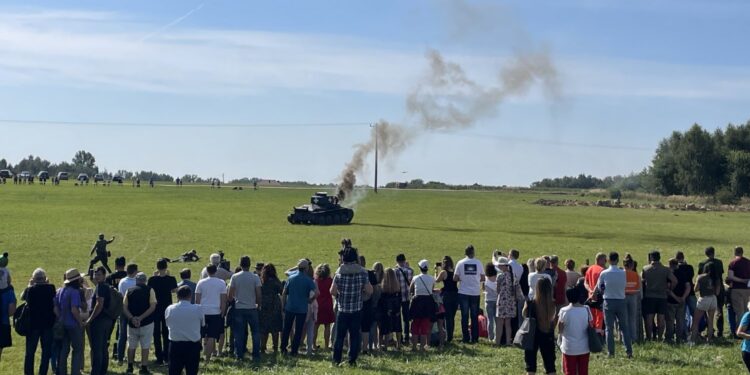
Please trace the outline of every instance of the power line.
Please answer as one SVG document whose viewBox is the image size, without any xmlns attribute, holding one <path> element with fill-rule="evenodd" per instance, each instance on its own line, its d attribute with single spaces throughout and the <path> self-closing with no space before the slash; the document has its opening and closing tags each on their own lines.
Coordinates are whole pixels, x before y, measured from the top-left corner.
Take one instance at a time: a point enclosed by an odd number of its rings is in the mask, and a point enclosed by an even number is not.
<svg viewBox="0 0 750 375">
<path fill-rule="evenodd" d="M 78 126 L 101 126 L 124 127 L 184 127 L 207 128 L 271 128 L 294 127 L 362 127 L 371 125 L 371 122 L 346 122 L 314 123 L 168 123 L 146 122 L 124 122 L 70 121 L 48 120 L 29 120 L 7 119 L 0 119 L 0 123 L 10 124 L 43 125 Z"/>
</svg>

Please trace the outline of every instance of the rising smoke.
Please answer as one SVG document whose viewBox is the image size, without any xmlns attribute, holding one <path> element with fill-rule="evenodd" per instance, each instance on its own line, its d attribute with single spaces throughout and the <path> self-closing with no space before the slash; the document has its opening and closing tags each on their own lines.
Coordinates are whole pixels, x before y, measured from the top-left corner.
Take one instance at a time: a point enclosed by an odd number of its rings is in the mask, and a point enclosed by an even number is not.
<svg viewBox="0 0 750 375">
<path fill-rule="evenodd" d="M 374 150 L 377 139 L 380 160 L 395 157 L 408 147 L 420 135 L 431 132 L 449 132 L 471 127 L 479 120 L 494 116 L 500 104 L 509 97 L 525 95 L 534 83 L 540 82 L 546 95 L 555 98 L 559 95 L 557 72 L 547 52 L 543 50 L 531 53 L 517 53 L 498 73 L 498 82 L 494 85 L 485 86 L 469 78 L 458 63 L 446 61 L 438 51 L 430 50 L 426 54 L 430 68 L 427 74 L 407 97 L 406 104 L 407 113 L 415 119 L 416 125 L 409 127 L 380 120 L 371 133 L 369 141 L 355 146 L 355 152 L 340 176 L 340 181 L 337 191 L 338 198 L 343 201 L 350 197 L 356 184 L 356 177 L 364 168 L 366 159 Z"/>
</svg>

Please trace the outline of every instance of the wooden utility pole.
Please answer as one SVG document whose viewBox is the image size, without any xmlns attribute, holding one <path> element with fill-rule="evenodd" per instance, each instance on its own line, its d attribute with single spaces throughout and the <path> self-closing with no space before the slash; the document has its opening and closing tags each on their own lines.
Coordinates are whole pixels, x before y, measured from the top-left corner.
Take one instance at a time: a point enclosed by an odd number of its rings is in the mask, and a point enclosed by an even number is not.
<svg viewBox="0 0 750 375">
<path fill-rule="evenodd" d="M 378 189 L 378 138 L 378 133 L 377 122 L 374 126 L 375 136 L 375 153 L 374 174 L 374 192 L 377 193 Z"/>
</svg>

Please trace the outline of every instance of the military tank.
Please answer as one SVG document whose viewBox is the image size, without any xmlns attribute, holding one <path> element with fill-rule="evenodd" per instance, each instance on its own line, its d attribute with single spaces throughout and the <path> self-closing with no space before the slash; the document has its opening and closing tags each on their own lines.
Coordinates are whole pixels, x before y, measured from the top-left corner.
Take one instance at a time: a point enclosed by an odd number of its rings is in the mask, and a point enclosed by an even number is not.
<svg viewBox="0 0 750 375">
<path fill-rule="evenodd" d="M 290 224 L 326 225 L 341 225 L 350 223 L 354 215 L 354 211 L 348 208 L 342 207 L 338 202 L 338 198 L 329 196 L 324 192 L 317 192 L 310 198 L 310 204 L 306 204 L 298 207 L 294 207 L 293 212 L 289 214 L 287 218 Z"/>
</svg>

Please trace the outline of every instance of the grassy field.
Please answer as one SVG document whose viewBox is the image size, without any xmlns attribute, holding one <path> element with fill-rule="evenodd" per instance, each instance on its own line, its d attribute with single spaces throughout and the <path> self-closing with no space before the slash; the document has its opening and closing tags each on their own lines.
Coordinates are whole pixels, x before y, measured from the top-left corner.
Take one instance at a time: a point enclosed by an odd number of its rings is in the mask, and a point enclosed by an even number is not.
<svg viewBox="0 0 750 375">
<path fill-rule="evenodd" d="M 240 255 L 249 254 L 253 262 L 271 262 L 283 269 L 291 266 L 301 257 L 311 258 L 314 263 L 335 263 L 340 237 L 351 237 L 371 266 L 376 260 L 391 266 L 397 253 L 404 252 L 413 265 L 422 257 L 434 262 L 449 254 L 458 261 L 469 242 L 477 248 L 480 259 L 488 260 L 493 249 L 519 248 L 522 259 L 553 253 L 582 263 L 599 251 L 615 250 L 633 253 L 642 265 L 649 250 L 659 248 L 667 259 L 678 249 L 685 251 L 689 264 L 699 263 L 704 246 L 713 245 L 725 263 L 731 258 L 731 246 L 745 244 L 750 215 L 738 213 L 616 209 L 589 207 L 544 207 L 530 203 L 540 198 L 556 198 L 550 194 L 527 192 L 382 191 L 378 194 L 369 194 L 358 204 L 352 225 L 331 227 L 291 226 L 285 219 L 292 206 L 307 202 L 313 190 L 291 189 L 234 190 L 192 186 L 133 189 L 129 186 L 96 187 L 52 186 L 0 185 L 0 251 L 10 251 L 10 267 L 18 295 L 34 268 L 42 266 L 56 285 L 60 285 L 64 271 L 75 266 L 83 272 L 88 265 L 89 251 L 98 233 L 118 237 L 109 250 L 150 271 L 159 257 L 174 257 L 194 247 L 202 257 L 221 248 L 235 266 Z M 591 373 L 668 374 L 738 374 L 743 372 L 738 343 L 727 341 L 716 347 L 675 347 L 659 344 L 637 346 L 634 360 L 626 360 L 619 347 L 617 359 L 592 358 Z M 458 345 L 425 356 L 409 352 L 365 357 L 351 373 L 456 373 L 460 372 L 514 374 L 523 373 L 522 351 L 510 348 L 498 349 L 482 343 L 475 346 Z M 322 353 L 312 358 L 291 359 L 267 356 L 261 365 L 263 371 L 275 373 L 331 373 L 341 371 L 330 366 L 330 353 Z M 0 374 L 22 374 L 24 339 L 15 335 L 13 347 L 5 350 L 0 361 Z M 244 374 L 250 367 L 239 368 L 227 359 L 208 365 L 205 374 Z M 204 263 L 191 266 L 195 275 Z M 123 373 L 125 368 L 113 367 L 113 373 Z M 154 373 L 165 373 L 167 368 L 156 368 Z"/>
</svg>

